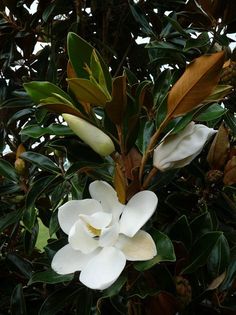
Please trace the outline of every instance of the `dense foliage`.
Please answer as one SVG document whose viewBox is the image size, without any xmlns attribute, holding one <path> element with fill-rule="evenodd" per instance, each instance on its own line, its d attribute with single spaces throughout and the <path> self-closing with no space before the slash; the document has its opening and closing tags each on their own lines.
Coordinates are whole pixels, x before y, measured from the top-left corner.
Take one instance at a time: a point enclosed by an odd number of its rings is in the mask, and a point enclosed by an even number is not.
<svg viewBox="0 0 236 315">
<path fill-rule="evenodd" d="M 150 314 L 172 315 L 177 314 L 236 314 L 235 290 L 236 258 L 236 206 L 235 202 L 236 162 L 235 138 L 236 134 L 235 99 L 236 74 L 235 53 L 230 47 L 231 35 L 236 32 L 235 2 L 228 0 L 155 0 L 145 1 L 109 0 L 103 1 L 39 0 L 35 14 L 28 10 L 34 0 L 1 0 L 0 5 L 0 63 L 1 67 L 0 94 L 0 314 L 38 314 L 42 315 L 65 314 L 127 314 L 131 315 Z M 79 273 L 59 275 L 51 269 L 51 261 L 56 252 L 68 242 L 58 223 L 58 208 L 69 200 L 90 198 L 88 185 L 96 179 L 108 182 L 115 188 L 121 203 L 126 203 L 140 190 L 152 190 L 158 197 L 157 211 L 144 226 L 156 242 L 157 254 L 151 261 L 128 262 L 122 274 L 112 286 L 103 291 L 87 289 L 79 280 Z M 185 167 L 158 171 L 153 166 L 153 150 L 169 131 L 174 138 L 192 121 L 205 125 L 219 131 L 203 148 L 200 155 Z M 116 152 L 105 156 L 92 147 L 83 136 L 79 137 L 62 121 L 64 112 L 80 118 L 99 129 L 113 141 Z M 139 44 L 138 38 L 147 38 L 148 44 Z M 45 44 L 36 52 L 35 47 L 38 42 Z M 94 139 L 96 148 L 96 133 Z"/>
</svg>

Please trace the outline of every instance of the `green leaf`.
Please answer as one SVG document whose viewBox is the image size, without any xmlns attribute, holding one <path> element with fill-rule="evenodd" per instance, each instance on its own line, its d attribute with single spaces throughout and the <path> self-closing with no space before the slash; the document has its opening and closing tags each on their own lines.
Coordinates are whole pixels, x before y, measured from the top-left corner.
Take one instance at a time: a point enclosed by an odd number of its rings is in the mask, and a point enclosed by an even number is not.
<svg viewBox="0 0 236 315">
<path fill-rule="evenodd" d="M 25 229 L 24 234 L 24 244 L 25 252 L 30 256 L 34 250 L 38 235 L 39 229 L 39 225 L 37 220 L 36 220 L 34 225 L 31 230 L 32 231 L 29 231 Z"/>
<path fill-rule="evenodd" d="M 199 115 L 195 118 L 198 121 L 210 121 L 218 118 L 224 115 L 227 111 L 228 110 L 222 107 L 222 106 L 217 103 L 213 104 L 205 110 Z"/>
<path fill-rule="evenodd" d="M 9 253 L 7 256 L 8 263 L 11 262 L 20 272 L 25 278 L 29 279 L 32 275 L 32 266 L 30 262 L 24 258 L 17 255 L 13 253 Z"/>
<path fill-rule="evenodd" d="M 188 220 L 186 216 L 184 215 L 182 215 L 172 227 L 170 231 L 170 235 L 171 239 L 178 241 L 180 241 L 185 245 L 186 249 L 190 248 L 192 241 L 192 234 Z"/>
<path fill-rule="evenodd" d="M 174 251 L 174 248 L 172 243 L 168 236 L 161 232 L 156 230 L 153 238 L 155 242 L 157 250 L 157 254 L 153 259 L 143 262 L 138 262 L 134 264 L 135 268 L 139 271 L 143 271 L 149 269 L 158 263 L 168 261 L 173 263 L 176 259 Z"/>
<path fill-rule="evenodd" d="M 19 221 L 21 217 L 23 210 L 21 209 L 19 209 L 8 213 L 5 215 L 0 217 L 0 233 L 1 233 L 9 226 Z"/>
<path fill-rule="evenodd" d="M 52 294 L 48 296 L 42 305 L 39 311 L 38 315 L 53 315 L 57 314 L 60 310 L 62 310 L 64 306 L 68 303 L 68 301 L 74 298 L 76 294 L 78 294 L 79 289 L 75 290 L 74 288 L 69 287 L 65 287 L 61 289 L 53 292 Z"/>
<path fill-rule="evenodd" d="M 103 291 L 102 299 L 105 298 L 114 296 L 118 295 L 120 291 L 124 285 L 127 281 L 127 277 L 123 275 L 121 275 L 109 288 Z"/>
<path fill-rule="evenodd" d="M 85 69 L 85 64 L 90 65 L 91 56 L 93 52 L 94 48 L 86 41 L 76 34 L 71 32 L 68 33 L 67 41 L 67 45 L 69 58 L 74 69 L 79 79 L 80 78 L 89 79 L 89 74 Z M 107 89 L 110 93 L 112 89 L 112 82 L 108 67 L 106 65 L 98 51 L 96 51 L 96 54 L 100 62 L 106 82 Z"/>
<path fill-rule="evenodd" d="M 54 284 L 58 283 L 67 282 L 72 280 L 74 276 L 74 274 L 61 275 L 56 273 L 56 272 L 51 269 L 48 269 L 48 270 L 40 272 L 37 272 L 33 274 L 28 283 L 28 285 L 39 282 L 50 284 Z"/>
<path fill-rule="evenodd" d="M 155 129 L 155 125 L 153 121 L 147 120 L 149 121 L 143 120 L 142 120 L 140 125 L 139 128 L 139 134 L 136 141 L 136 144 L 140 152 L 143 153 L 145 152 L 148 144 L 152 135 L 153 134 Z"/>
<path fill-rule="evenodd" d="M 222 233 L 223 232 L 209 232 L 200 237 L 194 244 L 190 251 L 189 256 L 189 262 L 188 264 L 181 273 L 184 274 L 192 273 L 196 271 L 206 263 L 213 249 L 220 237 L 221 237 Z"/>
<path fill-rule="evenodd" d="M 208 269 L 213 279 L 214 278 L 215 278 L 224 272 L 228 266 L 230 258 L 230 249 L 227 240 L 223 234 L 222 234 L 215 245 L 208 259 L 207 264 Z"/>
<path fill-rule="evenodd" d="M 26 135 L 33 138 L 40 138 L 40 137 L 45 135 L 46 134 L 60 136 L 72 135 L 74 134 L 70 128 L 68 126 L 56 124 L 52 124 L 47 127 L 42 127 L 38 125 L 34 124 L 35 125 L 29 125 L 25 127 L 21 130 L 20 134 L 25 136 Z"/>
<path fill-rule="evenodd" d="M 179 23 L 178 23 L 176 14 L 175 14 L 172 19 L 170 16 L 164 16 L 167 21 L 172 25 L 172 27 L 182 35 L 184 36 L 182 37 L 188 38 L 186 39 L 190 38 L 190 36 L 182 27 Z"/>
<path fill-rule="evenodd" d="M 207 32 L 203 32 L 196 38 L 191 38 L 187 40 L 184 48 L 184 52 L 185 52 L 191 49 L 198 49 L 198 50 L 203 47 L 209 44 L 210 40 L 209 36 Z"/>
<path fill-rule="evenodd" d="M 192 232 L 193 238 L 193 240 L 195 240 L 204 234 L 213 230 L 213 225 L 210 213 L 209 212 L 205 212 L 197 217 L 190 223 L 190 227 Z"/>
<path fill-rule="evenodd" d="M 57 86 L 49 82 L 45 81 L 37 81 L 26 83 L 23 86 L 28 94 L 36 104 L 42 103 L 41 102 L 41 100 L 54 96 L 55 100 L 56 99 L 54 94 L 54 93 L 59 95 L 60 96 L 61 96 L 68 101 L 73 104 L 73 101 L 67 93 L 66 93 Z M 55 101 L 54 103 L 56 103 L 56 100 Z"/>
<path fill-rule="evenodd" d="M 23 222 L 26 228 L 27 228 L 30 232 L 33 227 L 34 226 L 37 213 L 37 211 L 35 207 L 35 203 L 36 201 L 39 197 L 57 178 L 57 176 L 54 175 L 50 176 L 41 178 L 34 182 L 32 186 L 28 192 L 26 197 L 25 208 L 25 212 L 23 218 Z"/>
<path fill-rule="evenodd" d="M 26 306 L 23 292 L 22 285 L 21 283 L 20 283 L 16 285 L 12 293 L 11 298 L 11 305 L 10 307 L 11 315 L 27 315 L 26 308 Z"/>
<path fill-rule="evenodd" d="M 38 166 L 38 168 L 47 170 L 48 171 L 52 173 L 57 173 L 55 174 L 61 173 L 61 171 L 52 160 L 45 156 L 41 154 L 33 152 L 27 151 L 29 152 L 25 152 L 20 155 L 21 158 L 26 160 Z"/>
<path fill-rule="evenodd" d="M 228 290 L 231 286 L 234 280 L 235 280 L 236 270 L 236 246 L 232 248 L 230 254 L 230 261 L 228 266 L 227 269 L 226 277 L 220 288 L 220 291 L 224 291 Z"/>
<path fill-rule="evenodd" d="M 24 226 L 28 229 L 28 230 L 30 233 L 33 228 L 33 227 L 35 224 L 37 213 L 37 211 L 35 207 L 31 207 L 31 208 L 26 209 L 25 213 L 24 211 L 23 220 L 22 218 Z"/>
<path fill-rule="evenodd" d="M 19 178 L 17 173 L 16 172 L 15 168 L 7 161 L 3 159 L 0 159 L 0 174 L 4 177 L 12 181 L 17 182 L 18 182 Z"/>
<path fill-rule="evenodd" d="M 133 4 L 129 1 L 130 8 L 134 18 L 140 25 L 143 32 L 148 35 L 153 37 L 154 36 L 155 38 L 155 34 L 154 34 L 150 25 L 144 13 L 140 7 L 136 4 Z"/>
</svg>

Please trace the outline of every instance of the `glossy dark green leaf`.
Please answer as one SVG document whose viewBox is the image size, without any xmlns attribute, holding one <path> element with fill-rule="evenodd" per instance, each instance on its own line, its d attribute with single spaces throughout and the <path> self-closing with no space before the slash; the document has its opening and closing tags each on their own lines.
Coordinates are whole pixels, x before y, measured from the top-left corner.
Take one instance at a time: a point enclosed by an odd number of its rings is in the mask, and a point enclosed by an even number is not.
<svg viewBox="0 0 236 315">
<path fill-rule="evenodd" d="M 121 275 L 109 288 L 103 291 L 103 298 L 107 297 L 111 297 L 119 294 L 120 291 L 126 282 L 127 281 L 127 277 L 125 275 Z"/>
<path fill-rule="evenodd" d="M 21 282 L 20 283 L 16 285 L 12 293 L 11 298 L 11 305 L 10 307 L 11 315 L 27 315 L 26 308 L 25 300 L 23 291 Z"/>
<path fill-rule="evenodd" d="M 26 211 L 31 211 L 32 208 L 34 208 L 35 203 L 38 198 L 47 188 L 49 186 L 52 184 L 56 177 L 53 174 L 52 176 L 44 177 L 41 178 L 34 182 L 29 191 L 26 197 L 26 201 L 25 205 Z"/>
<path fill-rule="evenodd" d="M 158 263 L 166 261 L 171 262 L 175 261 L 176 257 L 175 258 L 174 248 L 172 242 L 169 238 L 168 236 L 161 232 L 156 230 L 154 236 L 153 236 L 156 246 L 157 250 L 157 254 L 153 259 L 143 262 L 138 262 L 134 264 L 135 268 L 139 271 L 143 271 L 149 269 Z"/>
<path fill-rule="evenodd" d="M 48 270 L 40 272 L 37 272 L 33 274 L 28 283 L 28 285 L 39 282 L 51 284 L 61 283 L 64 282 L 68 282 L 72 280 L 74 276 L 74 274 L 62 275 L 58 274 L 54 271 L 52 269 L 48 269 Z"/>
<path fill-rule="evenodd" d="M 233 247 L 230 252 L 230 259 L 229 264 L 226 271 L 226 276 L 220 288 L 221 292 L 222 291 L 228 290 L 231 286 L 235 278 L 236 272 L 236 247 Z"/>
<path fill-rule="evenodd" d="M 0 233 L 2 233 L 6 228 L 15 223 L 19 220 L 22 214 L 23 210 L 22 209 L 18 209 L 8 213 L 7 214 L 0 217 Z"/>
<path fill-rule="evenodd" d="M 33 205 L 31 208 L 27 208 L 25 212 L 24 213 L 22 220 L 24 225 L 26 229 L 31 232 L 32 229 L 35 224 L 37 213 L 37 211 L 35 207 Z"/>
<path fill-rule="evenodd" d="M 12 181 L 16 182 L 20 179 L 19 178 L 18 174 L 17 174 L 15 169 L 8 161 L 1 159 L 0 160 L 0 174 L 4 177 Z"/>
<path fill-rule="evenodd" d="M 78 294 L 78 289 L 76 290 L 75 288 L 69 287 L 65 287 L 61 289 L 56 291 L 55 291 L 46 298 L 39 311 L 38 315 L 52 315 L 56 314 L 65 307 L 66 304 L 77 294 Z"/>
<path fill-rule="evenodd" d="M 193 238 L 193 240 L 195 240 L 205 233 L 212 231 L 213 227 L 211 216 L 209 212 L 206 212 L 198 216 L 190 223 L 190 227 L 192 232 Z"/>
<path fill-rule="evenodd" d="M 134 4 L 130 2 L 129 1 L 130 8 L 134 18 L 139 24 L 140 25 L 143 32 L 148 35 L 155 36 L 151 27 L 144 13 L 138 4 Z"/>
<path fill-rule="evenodd" d="M 24 246 L 25 250 L 28 255 L 31 255 L 33 251 L 34 250 L 38 235 L 39 229 L 39 225 L 37 220 L 34 225 L 31 230 L 32 231 L 25 230 L 24 233 Z"/>
<path fill-rule="evenodd" d="M 39 82 L 41 81 L 35 81 L 33 82 L 25 83 L 24 86 L 25 89 L 28 94 L 36 104 L 42 103 L 41 102 L 41 100 L 46 99 L 51 97 L 55 97 L 56 96 L 52 94 L 54 93 L 57 94 L 65 99 L 71 103 L 73 103 L 73 102 L 69 95 L 62 90 L 57 86 L 50 82 L 45 81 Z M 56 104 L 56 99 L 55 102 Z"/>
<path fill-rule="evenodd" d="M 174 29 L 182 35 L 183 35 L 183 37 L 187 39 L 190 38 L 190 34 L 187 33 L 189 32 L 186 32 L 178 22 L 177 19 L 176 14 L 171 17 L 169 16 L 165 16 L 165 18 L 171 25 Z"/>
<path fill-rule="evenodd" d="M 91 56 L 94 49 L 89 43 L 76 34 L 71 32 L 68 35 L 67 39 L 67 43 L 68 53 L 71 63 L 78 77 L 78 78 L 82 78 L 89 79 L 89 75 L 87 71 L 85 69 L 85 64 L 89 65 L 90 63 Z M 106 82 L 107 89 L 110 93 L 112 89 L 112 82 L 108 67 L 107 66 L 103 60 L 100 54 L 96 51 L 96 53 L 100 62 Z"/>
<path fill-rule="evenodd" d="M 186 249 L 189 249 L 191 245 L 192 241 L 192 233 L 187 217 L 184 215 L 180 217 L 172 227 L 170 231 L 170 238 L 176 241 L 180 241 L 185 245 Z"/>
<path fill-rule="evenodd" d="M 220 238 L 222 234 L 222 232 L 210 232 L 206 233 L 199 238 L 194 244 L 190 251 L 189 256 L 189 260 L 188 264 L 184 269 L 181 274 L 186 274 L 195 272 L 196 271 L 205 264 L 206 264 L 209 257 L 213 249 L 217 242 Z"/>
<path fill-rule="evenodd" d="M 155 126 L 153 121 L 150 121 L 142 120 L 140 124 L 138 138 L 137 136 L 136 144 L 140 152 L 143 153 L 145 152 L 148 144 L 152 135 L 154 132 Z"/>
<path fill-rule="evenodd" d="M 196 118 L 197 121 L 206 121 L 204 122 L 210 121 L 216 119 L 217 119 L 222 116 L 227 112 L 227 109 L 223 108 L 222 106 L 217 103 L 216 103 L 214 104 L 213 104 L 205 110 L 199 115 Z"/>
<path fill-rule="evenodd" d="M 8 121 L 7 125 L 8 124 L 9 125 L 15 121 L 15 120 L 22 119 L 23 117 L 28 115 L 28 116 L 33 113 L 33 109 L 31 108 L 25 108 L 27 109 L 23 109 L 18 111 L 13 115 L 12 115 Z"/>
<path fill-rule="evenodd" d="M 69 127 L 65 126 L 66 125 L 52 124 L 47 127 L 42 127 L 38 125 L 34 124 L 36 125 L 29 125 L 23 128 L 20 133 L 22 135 L 26 135 L 33 138 L 39 138 L 44 135 L 46 134 L 53 135 L 61 136 L 72 135 L 74 134 Z"/>
<path fill-rule="evenodd" d="M 22 274 L 25 278 L 29 279 L 32 275 L 32 265 L 30 261 L 25 259 L 26 258 L 21 257 L 21 256 L 14 253 L 8 253 L 7 258 L 7 260 L 13 264 L 18 270 L 16 270 Z"/>
<path fill-rule="evenodd" d="M 20 155 L 21 158 L 26 160 L 32 163 L 33 164 L 38 166 L 38 168 L 47 170 L 48 171 L 52 173 L 57 173 L 55 174 L 61 173 L 61 171 L 51 159 L 39 153 L 33 152 L 27 151 L 29 152 L 25 152 Z"/>
<path fill-rule="evenodd" d="M 196 38 L 191 38 L 187 40 L 184 49 L 184 51 L 187 51 L 191 49 L 200 49 L 205 46 L 209 44 L 210 40 L 209 36 L 207 32 L 203 32 Z"/>
<path fill-rule="evenodd" d="M 224 235 L 222 234 L 213 248 L 211 253 L 208 258 L 207 265 L 209 271 L 213 279 L 214 278 L 215 278 L 224 272 L 227 268 L 229 263 L 230 255 L 230 250 L 228 242 Z"/>
</svg>

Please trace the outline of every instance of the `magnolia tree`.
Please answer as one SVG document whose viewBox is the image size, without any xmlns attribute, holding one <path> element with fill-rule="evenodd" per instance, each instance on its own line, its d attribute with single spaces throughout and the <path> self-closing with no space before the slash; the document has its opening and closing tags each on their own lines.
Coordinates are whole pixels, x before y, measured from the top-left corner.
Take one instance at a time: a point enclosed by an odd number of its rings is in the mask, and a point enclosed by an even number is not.
<svg viewBox="0 0 236 315">
<path fill-rule="evenodd" d="M 140 35 L 149 37 L 149 43 L 142 50 L 140 65 L 132 61 L 132 37 L 121 61 L 110 57 L 120 45 L 101 48 L 83 32 L 84 16 L 90 16 L 85 9 L 92 9 L 92 16 L 98 18 L 94 0 L 90 6 L 76 7 L 82 29 L 75 31 L 68 28 L 65 37 L 62 66 L 57 63 L 55 76 L 37 75 L 34 62 L 39 61 L 45 48 L 32 60 L 26 58 L 23 77 L 9 94 L 3 94 L 1 106 L 2 118 L 2 150 L 0 162 L 0 212 L 1 267 L 0 300 L 2 314 L 85 314 L 171 315 L 178 314 L 235 314 L 236 237 L 235 212 L 236 156 L 235 145 L 236 121 L 234 112 L 235 88 L 235 73 L 234 54 L 228 49 L 230 28 L 234 28 L 234 21 L 230 13 L 234 5 L 216 0 L 212 6 L 211 1 L 157 1 L 148 5 L 144 0 L 137 3 L 120 2 L 119 10 L 128 9 L 125 14 L 133 18 L 130 27 Z M 58 21 L 56 4 L 52 0 L 48 8 L 39 5 L 45 24 L 51 15 L 53 24 L 73 19 L 73 12 L 68 11 Z M 9 91 L 13 81 L 8 62 L 2 68 L 3 87 Z M 107 9 L 104 21 L 115 21 L 114 5 L 106 4 Z M 19 18 L 14 21 L 15 16 L 2 12 L 3 31 L 6 20 L 17 23 Z M 55 61 L 55 50 L 45 57 L 47 61 Z M 46 32 L 39 35 L 40 41 L 54 35 Z M 104 23 L 102 35 L 107 30 Z M 149 60 L 143 68 L 148 53 Z M 194 18 L 187 15 L 194 11 Z M 119 25 L 113 26 L 115 31 Z"/>
</svg>

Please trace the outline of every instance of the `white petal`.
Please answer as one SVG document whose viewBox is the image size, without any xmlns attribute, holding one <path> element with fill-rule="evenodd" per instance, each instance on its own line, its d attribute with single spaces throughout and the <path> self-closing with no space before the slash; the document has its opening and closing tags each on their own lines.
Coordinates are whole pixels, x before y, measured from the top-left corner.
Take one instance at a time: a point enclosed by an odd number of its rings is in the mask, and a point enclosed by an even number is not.
<svg viewBox="0 0 236 315">
<path fill-rule="evenodd" d="M 133 238 L 130 238 L 124 235 L 121 234 L 120 233 L 118 243 L 115 245 L 122 250 L 125 255 L 127 260 L 134 261 L 140 261 L 152 259 L 157 253 L 155 244 L 150 234 L 142 230 L 141 230 L 137 232 Z"/>
<path fill-rule="evenodd" d="M 95 255 L 99 252 L 98 250 L 93 252 L 90 254 L 83 254 L 82 252 L 72 249 L 70 245 L 68 243 L 67 245 L 61 248 L 54 256 L 51 265 L 52 269 L 58 273 L 59 274 L 68 274 L 72 273 L 76 271 L 80 271 L 88 262 Z"/>
<path fill-rule="evenodd" d="M 180 133 L 176 135 L 172 135 L 164 139 L 164 141 L 154 150 L 153 161 L 154 166 L 163 171 L 173 168 L 183 167 L 191 162 L 201 151 L 203 147 L 206 142 L 216 131 L 213 129 L 200 124 L 196 124 L 192 122 L 183 129 Z"/>
<path fill-rule="evenodd" d="M 69 234 L 69 232 L 74 223 L 79 219 L 79 215 L 82 214 L 92 215 L 93 213 L 103 211 L 101 205 L 98 201 L 91 199 L 86 199 L 82 200 L 72 200 L 67 202 L 59 208 L 58 213 L 58 219 L 61 229 L 67 234 Z"/>
<path fill-rule="evenodd" d="M 83 284 L 92 289 L 97 289 L 102 290 L 107 288 L 114 283 L 121 273 L 125 266 L 126 261 L 125 256 L 119 249 L 112 247 L 104 247 L 100 253 L 91 259 L 88 263 L 82 270 L 80 276 L 80 280 Z"/>
<path fill-rule="evenodd" d="M 83 253 L 86 254 L 90 253 L 95 249 L 98 247 L 98 240 L 97 240 L 89 235 L 86 231 L 84 224 L 81 220 L 76 221 L 70 230 L 68 239 L 69 243 L 74 250 L 79 250 Z"/>
<path fill-rule="evenodd" d="M 124 205 L 119 202 L 118 199 L 117 194 L 113 187 L 107 183 L 103 181 L 97 181 L 99 180 L 92 182 L 89 187 L 90 194 L 92 198 L 100 202 L 104 211 L 108 212 L 113 214 L 113 222 L 118 221 L 119 217 L 122 212 Z"/>
<path fill-rule="evenodd" d="M 157 197 L 154 192 L 148 191 L 141 191 L 136 194 L 130 199 L 123 212 L 120 221 L 120 232 L 132 238 L 138 230 L 145 224 L 155 211 L 158 201 Z"/>
<path fill-rule="evenodd" d="M 99 239 L 99 245 L 103 247 L 108 246 L 113 246 L 117 240 L 118 239 L 119 231 L 119 224 L 117 223 L 107 228 L 103 229 L 101 235 Z"/>
<path fill-rule="evenodd" d="M 101 212 L 97 212 L 93 214 L 89 216 L 90 215 L 86 215 L 82 214 L 80 216 L 81 220 L 82 220 L 87 223 L 93 227 L 97 229 L 101 229 L 106 227 L 110 224 L 112 219 L 112 215 L 111 213 Z"/>
</svg>

